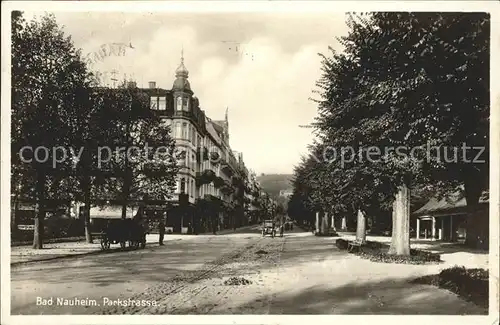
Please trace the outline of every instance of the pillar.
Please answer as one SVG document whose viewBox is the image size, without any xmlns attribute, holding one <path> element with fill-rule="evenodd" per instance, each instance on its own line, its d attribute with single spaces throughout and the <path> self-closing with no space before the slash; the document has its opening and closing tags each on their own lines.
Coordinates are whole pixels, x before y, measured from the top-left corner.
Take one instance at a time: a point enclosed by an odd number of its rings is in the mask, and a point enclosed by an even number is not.
<svg viewBox="0 0 500 325">
<path fill-rule="evenodd" d="M 449 216 L 450 220 L 450 242 L 453 242 L 454 240 L 453 222 L 453 216 Z"/>
<path fill-rule="evenodd" d="M 335 222 L 333 213 L 332 212 L 331 221 L 331 229 L 332 227 L 334 231 L 336 230 L 335 226 Z"/>
<path fill-rule="evenodd" d="M 439 240 L 443 240 L 444 234 L 444 217 L 442 217 L 441 220 L 441 227 L 439 231 Z"/>
<path fill-rule="evenodd" d="M 432 226 L 431 230 L 432 236 L 432 240 L 435 240 L 436 236 L 436 218 L 434 217 L 432 217 Z"/>
<path fill-rule="evenodd" d="M 346 219 L 345 217 L 342 217 L 342 221 L 341 230 L 343 230 L 343 231 L 347 230 Z"/>
<path fill-rule="evenodd" d="M 417 218 L 416 223 L 416 238 L 417 240 L 420 239 L 420 220 L 421 219 Z"/>
</svg>

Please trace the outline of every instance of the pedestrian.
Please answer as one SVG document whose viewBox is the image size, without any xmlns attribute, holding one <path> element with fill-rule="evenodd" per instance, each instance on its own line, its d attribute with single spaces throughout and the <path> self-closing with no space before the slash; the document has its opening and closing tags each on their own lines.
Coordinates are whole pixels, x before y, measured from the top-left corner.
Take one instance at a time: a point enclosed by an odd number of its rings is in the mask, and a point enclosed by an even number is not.
<svg viewBox="0 0 500 325">
<path fill-rule="evenodd" d="M 164 240 L 165 230 L 165 224 L 163 220 L 163 218 L 161 218 L 159 222 L 159 245 L 162 246 L 164 245 L 163 240 Z"/>
</svg>

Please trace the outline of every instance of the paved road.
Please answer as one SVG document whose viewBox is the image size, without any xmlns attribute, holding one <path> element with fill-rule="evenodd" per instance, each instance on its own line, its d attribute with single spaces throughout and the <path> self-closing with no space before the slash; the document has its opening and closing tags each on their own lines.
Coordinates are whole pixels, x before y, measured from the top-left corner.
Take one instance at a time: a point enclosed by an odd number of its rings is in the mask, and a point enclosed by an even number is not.
<svg viewBox="0 0 500 325">
<path fill-rule="evenodd" d="M 11 273 L 11 288 L 12 292 L 11 307 L 12 314 L 61 314 L 92 313 L 98 310 L 93 306 L 57 306 L 57 298 L 71 299 L 75 298 L 94 300 L 101 302 L 104 297 L 111 299 L 127 298 L 136 293 L 143 292 L 148 288 L 156 288 L 161 284 L 170 282 L 175 276 L 192 274 L 196 270 L 202 269 L 204 265 L 225 256 L 238 251 L 262 239 L 256 226 L 251 229 L 238 230 L 233 234 L 188 236 L 180 240 L 168 241 L 165 246 L 153 246 L 142 250 L 87 256 L 14 266 Z M 37 298 L 48 299 L 52 297 L 54 302 L 52 306 L 37 305 Z"/>
<path fill-rule="evenodd" d="M 410 278 L 439 271 L 436 266 L 408 265 L 396 265 L 371 262 L 337 249 L 333 244 L 335 238 L 315 237 L 308 233 L 295 230 L 281 238 L 262 237 L 256 228 L 249 231 L 216 236 L 191 236 L 179 241 L 173 241 L 162 247 L 151 247 L 144 250 L 83 257 L 18 266 L 12 269 L 12 314 L 373 314 L 485 314 L 484 310 L 446 291 L 430 286 L 408 284 Z M 58 297 L 94 300 L 101 306 L 56 306 Z M 37 306 L 36 297 L 54 298 L 54 306 Z M 238 280 L 240 285 L 229 285 L 228 280 Z M 104 306 L 104 297 L 113 304 Z"/>
</svg>

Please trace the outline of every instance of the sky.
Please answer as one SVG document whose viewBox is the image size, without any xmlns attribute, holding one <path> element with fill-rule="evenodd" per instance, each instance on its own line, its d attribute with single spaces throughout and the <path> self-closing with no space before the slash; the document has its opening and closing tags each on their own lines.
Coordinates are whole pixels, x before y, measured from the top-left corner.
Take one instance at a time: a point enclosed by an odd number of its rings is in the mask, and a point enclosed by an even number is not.
<svg viewBox="0 0 500 325">
<path fill-rule="evenodd" d="M 65 33 L 71 36 L 76 47 L 81 48 L 84 54 L 96 51 L 103 45 L 114 43 L 132 44 L 133 48 L 126 48 L 124 56 L 109 56 L 91 66 L 93 70 L 103 72 L 119 71 L 119 76 L 135 79 L 139 86 L 147 87 L 149 81 L 155 81 L 158 87 L 171 89 L 183 50 L 185 65 L 189 71 L 191 88 L 200 101 L 200 106 L 211 119 L 222 120 L 228 107 L 230 143 L 232 149 L 243 153 L 246 166 L 257 173 L 292 173 L 313 138 L 312 129 L 298 127 L 313 122 L 318 106 L 308 98 L 317 96 L 311 92 L 316 89 L 315 83 L 321 77 L 321 59 L 317 53 L 329 54 L 328 47 L 342 50 L 335 38 L 348 33 L 343 13 L 241 13 L 172 13 L 56 12 L 55 16 L 59 24 L 63 25 Z M 43 13 L 28 13 L 28 17 L 41 15 Z"/>
</svg>

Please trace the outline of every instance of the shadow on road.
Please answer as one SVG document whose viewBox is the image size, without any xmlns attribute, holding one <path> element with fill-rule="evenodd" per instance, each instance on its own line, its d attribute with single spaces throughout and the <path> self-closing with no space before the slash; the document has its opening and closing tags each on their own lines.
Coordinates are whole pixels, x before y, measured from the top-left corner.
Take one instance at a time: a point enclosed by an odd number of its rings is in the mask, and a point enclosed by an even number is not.
<svg viewBox="0 0 500 325">
<path fill-rule="evenodd" d="M 121 283 L 133 281 L 166 281 L 175 274 L 182 272 L 187 272 L 191 269 L 195 269 L 206 261 L 207 250 L 202 250 L 197 242 L 184 241 L 181 246 L 152 246 L 143 250 L 114 252 L 109 253 L 105 252 L 95 255 L 89 255 L 76 259 L 53 261 L 44 263 L 45 273 L 37 272 L 37 280 L 41 283 L 53 283 L 70 282 L 80 279 L 86 282 L 90 282 L 100 286 L 106 286 L 116 283 Z M 16 279 L 30 278 L 34 269 L 40 268 L 40 264 L 35 263 L 31 264 L 25 264 L 15 270 Z M 211 251 L 222 251 L 228 246 L 225 241 L 213 242 L 209 246 Z"/>
<path fill-rule="evenodd" d="M 299 290 L 280 292 L 274 295 L 270 302 L 269 314 L 346 314 L 351 315 L 368 314 L 391 315 L 487 315 L 489 311 L 485 309 L 457 298 L 454 294 L 444 290 L 425 285 L 413 285 L 409 283 L 410 279 L 389 279 L 384 281 L 357 283 L 351 283 L 335 288 L 327 288 L 316 286 L 309 287 Z M 262 314 L 262 296 L 242 304 L 227 311 L 217 311 L 217 313 L 230 314 Z M 199 310 L 203 310 L 205 306 L 199 306 Z M 184 313 L 180 309 L 179 314 Z"/>
</svg>

